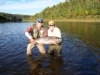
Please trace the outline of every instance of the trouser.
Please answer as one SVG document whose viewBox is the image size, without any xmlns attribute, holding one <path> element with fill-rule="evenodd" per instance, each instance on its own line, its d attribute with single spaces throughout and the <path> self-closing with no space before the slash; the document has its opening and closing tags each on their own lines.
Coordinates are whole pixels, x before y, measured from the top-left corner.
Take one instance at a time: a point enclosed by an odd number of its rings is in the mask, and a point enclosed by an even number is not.
<svg viewBox="0 0 100 75">
<path fill-rule="evenodd" d="M 56 45 L 52 44 L 50 45 L 49 48 L 48 53 L 50 54 L 54 54 L 55 51 L 57 56 L 61 56 L 62 48 L 62 43 L 61 43 Z"/>
<path fill-rule="evenodd" d="M 32 55 L 32 49 L 36 46 L 32 43 L 29 43 L 27 46 L 27 53 L 26 51 L 27 55 Z M 45 49 L 43 44 L 36 44 L 37 48 L 38 46 L 39 51 L 41 54 L 45 54 Z"/>
</svg>

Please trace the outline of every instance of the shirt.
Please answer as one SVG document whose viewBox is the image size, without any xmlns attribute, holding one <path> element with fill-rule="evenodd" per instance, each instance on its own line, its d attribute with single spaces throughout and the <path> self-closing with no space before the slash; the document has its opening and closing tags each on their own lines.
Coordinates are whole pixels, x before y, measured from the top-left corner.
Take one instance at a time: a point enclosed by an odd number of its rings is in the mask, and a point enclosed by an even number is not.
<svg viewBox="0 0 100 75">
<path fill-rule="evenodd" d="M 31 25 L 33 26 L 31 26 L 25 30 L 25 34 L 29 39 L 32 38 L 32 35 L 29 34 L 32 33 L 35 27 L 36 26 Z M 42 28 L 44 29 L 44 37 L 48 36 L 47 35 L 47 29 L 46 28 Z"/>
<path fill-rule="evenodd" d="M 49 28 L 48 31 L 48 36 L 52 36 L 61 38 L 61 32 L 59 28 L 58 27 L 54 27 L 53 31 L 52 32 Z"/>
</svg>

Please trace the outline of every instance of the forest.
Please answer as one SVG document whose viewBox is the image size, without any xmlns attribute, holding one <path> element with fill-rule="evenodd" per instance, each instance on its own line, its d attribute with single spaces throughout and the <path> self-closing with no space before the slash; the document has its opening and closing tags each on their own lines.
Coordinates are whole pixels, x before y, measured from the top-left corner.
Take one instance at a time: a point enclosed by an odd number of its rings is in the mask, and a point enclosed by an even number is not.
<svg viewBox="0 0 100 75">
<path fill-rule="evenodd" d="M 21 15 L 15 14 L 11 14 L 0 12 L 0 22 L 20 22 L 24 20 L 22 19 L 26 19 L 30 17 L 31 16 L 25 15 Z"/>
<path fill-rule="evenodd" d="M 60 20 L 73 19 L 100 19 L 100 0 L 68 0 L 70 1 L 67 0 L 66 1 L 58 4 L 51 7 L 48 7 L 46 8 L 42 11 L 41 12 L 34 15 L 30 17 L 30 20 L 35 19 L 39 17 L 41 17 L 47 20 L 50 19 Z"/>
<path fill-rule="evenodd" d="M 56 20 L 61 20 L 76 19 L 82 19 L 86 20 L 84 19 L 88 20 L 91 19 L 89 20 L 94 19 L 94 20 L 96 19 L 100 20 L 100 0 L 66 0 L 65 2 L 61 2 L 58 4 L 54 5 L 51 7 L 47 7 L 42 11 L 38 13 L 37 13 L 34 15 L 28 16 L 30 15 L 22 15 L 14 14 L 2 13 L 1 11 L 0 16 L 0 22 L 15 21 L 13 22 L 20 21 L 30 21 L 35 20 L 39 17 L 44 18 L 46 20 L 51 20 L 49 19 Z"/>
</svg>

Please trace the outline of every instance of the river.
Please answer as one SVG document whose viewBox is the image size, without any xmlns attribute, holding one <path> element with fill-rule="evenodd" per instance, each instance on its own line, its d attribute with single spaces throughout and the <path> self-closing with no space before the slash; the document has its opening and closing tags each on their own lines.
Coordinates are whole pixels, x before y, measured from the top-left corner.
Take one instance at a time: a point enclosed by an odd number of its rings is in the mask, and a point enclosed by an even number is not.
<svg viewBox="0 0 100 75">
<path fill-rule="evenodd" d="M 62 33 L 63 40 L 62 52 L 62 56 L 58 58 L 47 55 L 45 58 L 41 58 L 39 55 L 39 51 L 38 51 L 37 47 L 35 47 L 32 53 L 33 56 L 29 56 L 29 58 L 26 54 L 26 49 L 28 41 L 27 37 L 24 34 L 25 29 L 34 23 L 32 22 L 19 22 L 15 23 L 0 23 L 0 75 L 100 75 L 100 22 L 56 22 L 56 26 L 60 28 Z M 45 46 L 46 50 L 47 52 L 48 50 L 48 46 Z M 47 24 L 46 22 L 44 26 L 48 28 Z"/>
</svg>

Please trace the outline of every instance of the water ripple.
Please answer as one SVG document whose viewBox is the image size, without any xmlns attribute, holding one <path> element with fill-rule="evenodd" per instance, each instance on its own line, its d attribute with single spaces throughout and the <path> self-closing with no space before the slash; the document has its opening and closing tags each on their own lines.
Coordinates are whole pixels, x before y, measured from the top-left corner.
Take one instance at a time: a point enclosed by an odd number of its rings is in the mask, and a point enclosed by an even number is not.
<svg viewBox="0 0 100 75">
<path fill-rule="evenodd" d="M 26 54 L 27 39 L 24 34 L 24 31 L 26 27 L 27 29 L 29 22 L 28 24 L 26 23 L 9 23 L 9 25 L 7 24 L 1 25 L 0 28 L 0 75 L 29 75 L 31 70 L 30 65 L 28 62 L 31 62 L 31 65 L 34 65 L 37 64 L 37 68 L 39 68 L 35 71 L 38 72 L 40 74 L 44 73 L 44 75 L 78 75 L 100 75 L 100 55 L 98 51 L 99 50 L 100 50 L 99 48 L 96 48 L 89 46 L 81 40 L 80 40 L 76 37 L 79 35 L 72 35 L 68 33 L 67 34 L 65 33 L 62 34 L 63 38 L 62 56 L 61 59 L 57 58 L 50 58 L 49 56 L 41 61 L 43 62 L 39 64 L 38 65 L 38 60 L 35 60 L 37 62 L 34 62 L 34 59 L 32 56 L 31 61 L 28 60 Z M 35 59 L 38 59 L 39 52 L 37 48 L 38 47 L 35 47 L 32 53 L 33 53 L 33 56 L 37 58 Z M 4 33 L 4 28 L 6 28 L 5 32 Z M 48 46 L 44 46 L 46 47 L 47 50 L 48 48 Z M 16 25 L 18 26 L 15 26 Z"/>
</svg>

